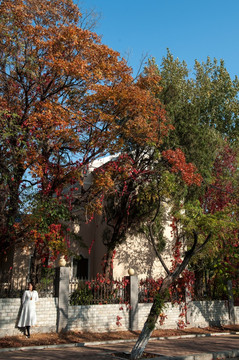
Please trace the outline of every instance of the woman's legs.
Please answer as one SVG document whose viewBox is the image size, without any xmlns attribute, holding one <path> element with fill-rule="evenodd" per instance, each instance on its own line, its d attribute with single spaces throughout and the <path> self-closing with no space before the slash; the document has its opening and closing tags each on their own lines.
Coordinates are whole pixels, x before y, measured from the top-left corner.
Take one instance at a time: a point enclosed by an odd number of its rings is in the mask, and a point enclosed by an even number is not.
<svg viewBox="0 0 239 360">
<path fill-rule="evenodd" d="M 26 326 L 26 330 L 27 332 L 26 336 L 30 338 L 30 326 Z"/>
</svg>

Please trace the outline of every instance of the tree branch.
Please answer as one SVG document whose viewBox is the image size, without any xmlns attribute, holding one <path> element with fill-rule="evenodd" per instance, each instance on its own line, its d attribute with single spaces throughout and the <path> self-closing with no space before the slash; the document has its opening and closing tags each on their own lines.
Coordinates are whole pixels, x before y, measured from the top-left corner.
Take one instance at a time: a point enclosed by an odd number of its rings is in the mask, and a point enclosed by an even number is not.
<svg viewBox="0 0 239 360">
<path fill-rule="evenodd" d="M 210 232 L 203 244 L 196 249 L 196 248 L 198 241 L 198 235 L 195 230 L 193 230 L 194 240 L 193 244 L 190 250 L 188 250 L 185 254 L 185 256 L 182 263 L 177 266 L 173 273 L 173 278 L 177 278 L 180 274 L 187 266 L 192 256 L 199 252 L 208 242 L 211 236 L 211 234 Z"/>
<path fill-rule="evenodd" d="M 163 259 L 159 252 L 158 252 L 155 242 L 152 230 L 152 224 L 148 224 L 148 226 L 151 242 L 153 246 L 155 252 L 158 258 L 167 274 L 168 275 L 170 275 L 170 272 Z"/>
<path fill-rule="evenodd" d="M 196 249 L 195 254 L 202 250 L 203 247 L 207 244 L 210 239 L 212 234 L 210 233 L 209 233 L 206 239 L 203 243 L 203 244 L 198 247 L 198 249 Z"/>
</svg>

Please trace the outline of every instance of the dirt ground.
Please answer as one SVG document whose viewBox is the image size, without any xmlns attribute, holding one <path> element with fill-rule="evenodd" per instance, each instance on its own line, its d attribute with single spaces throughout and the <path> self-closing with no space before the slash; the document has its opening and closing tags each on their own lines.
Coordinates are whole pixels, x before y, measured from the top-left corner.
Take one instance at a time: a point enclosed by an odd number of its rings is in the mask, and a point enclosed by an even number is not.
<svg viewBox="0 0 239 360">
<path fill-rule="evenodd" d="M 96 333 L 68 332 L 66 333 L 56 333 L 32 334 L 30 339 L 26 338 L 23 334 L 16 336 L 0 338 L 0 348 L 18 347 L 29 346 L 46 345 L 50 345 L 72 343 L 78 343 L 86 342 L 112 340 L 127 339 L 136 339 L 141 331 L 134 332 L 132 331 L 116 331 L 118 332 Z M 239 332 L 239 325 L 230 325 L 222 327 L 191 328 L 186 328 L 183 330 L 165 329 L 167 330 L 155 330 L 152 335 L 152 337 L 159 337 L 178 336 L 192 334 L 206 334 L 222 332 Z"/>
</svg>

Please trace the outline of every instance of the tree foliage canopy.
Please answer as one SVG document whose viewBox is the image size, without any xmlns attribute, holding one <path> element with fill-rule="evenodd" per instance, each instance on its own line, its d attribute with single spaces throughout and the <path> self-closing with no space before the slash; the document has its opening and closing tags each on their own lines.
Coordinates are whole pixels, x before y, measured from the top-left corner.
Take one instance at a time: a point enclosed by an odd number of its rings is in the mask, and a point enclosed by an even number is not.
<svg viewBox="0 0 239 360">
<path fill-rule="evenodd" d="M 117 52 L 102 44 L 99 37 L 91 31 L 81 27 L 81 15 L 77 6 L 70 0 L 58 0 L 54 1 L 44 0 L 40 3 L 35 0 L 1 0 L 0 7 L 0 123 L 1 128 L 0 141 L 0 194 L 1 228 L 0 245 L 3 250 L 10 244 L 26 235 L 26 231 L 34 226 L 32 220 L 30 225 L 27 220 L 28 206 L 33 211 L 36 198 L 40 207 L 54 196 L 59 199 L 62 193 L 62 189 L 76 182 L 82 183 L 83 173 L 89 163 L 96 158 L 106 154 L 118 152 L 124 145 L 124 134 L 131 133 L 139 143 L 147 141 L 158 142 L 159 116 L 165 121 L 160 102 L 143 83 L 154 83 L 157 89 L 156 76 L 148 76 L 136 83 L 132 77 L 131 70 Z M 20 225 L 14 226 L 18 213 L 25 213 L 21 217 Z M 36 225 L 45 220 L 42 212 L 36 219 Z"/>
</svg>

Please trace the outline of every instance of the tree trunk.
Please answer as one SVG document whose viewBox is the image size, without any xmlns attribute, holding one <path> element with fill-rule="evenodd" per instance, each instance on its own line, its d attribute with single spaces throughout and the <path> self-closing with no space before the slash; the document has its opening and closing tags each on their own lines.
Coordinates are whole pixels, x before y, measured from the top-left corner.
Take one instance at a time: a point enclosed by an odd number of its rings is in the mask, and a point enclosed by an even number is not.
<svg viewBox="0 0 239 360">
<path fill-rule="evenodd" d="M 131 359 L 133 360 L 140 359 L 143 353 L 145 348 L 147 345 L 153 331 L 159 315 L 160 311 L 163 307 L 158 304 L 157 300 L 154 300 L 150 313 L 146 321 L 137 341 L 132 350 L 131 355 Z"/>
<path fill-rule="evenodd" d="M 137 341 L 132 350 L 131 355 L 131 360 L 133 360 L 140 359 L 144 351 L 144 350 L 147 345 L 151 335 L 154 329 L 159 316 L 164 306 L 165 292 L 169 287 L 173 281 L 175 279 L 171 276 L 167 276 L 164 280 L 158 293 L 155 297 L 150 312 L 142 330 Z"/>
<path fill-rule="evenodd" d="M 190 260 L 194 254 L 200 251 L 206 245 L 210 238 L 212 234 L 209 234 L 204 242 L 196 249 L 196 247 L 198 240 L 198 235 L 194 230 L 194 242 L 190 250 L 187 251 L 183 260 L 181 264 L 178 264 L 174 271 L 171 273 L 167 270 L 167 274 L 162 283 L 158 293 L 155 297 L 152 307 L 147 319 L 136 343 L 132 350 L 131 355 L 131 360 L 135 360 L 140 359 L 154 329 L 159 315 L 164 305 L 165 294 L 168 289 L 173 282 L 179 277 L 182 272 L 187 266 Z"/>
<path fill-rule="evenodd" d="M 42 271 L 41 264 L 41 259 L 38 253 L 37 254 L 37 249 L 35 248 L 31 261 L 30 277 L 30 281 L 35 285 L 39 283 L 41 279 L 41 269 Z"/>
<path fill-rule="evenodd" d="M 197 269 L 194 271 L 195 277 L 195 290 L 194 288 L 195 294 L 195 298 L 198 300 L 203 300 L 204 290 L 204 283 L 203 279 L 204 273 L 203 269 Z"/>
<path fill-rule="evenodd" d="M 108 249 L 106 256 L 105 263 L 103 269 L 103 274 L 104 274 L 106 279 L 108 279 L 112 278 L 113 268 L 113 255 L 114 251 L 112 249 Z"/>
<path fill-rule="evenodd" d="M 130 359 L 134 360 L 139 359 L 142 355 L 146 346 L 147 345 L 153 331 L 148 327 L 147 323 L 145 323 L 141 333 L 131 353 L 131 355 Z"/>
<path fill-rule="evenodd" d="M 234 299 L 232 287 L 232 281 L 230 280 L 227 281 L 228 298 L 228 302 L 229 318 L 231 324 L 235 324 L 236 322 L 234 306 Z"/>
</svg>

